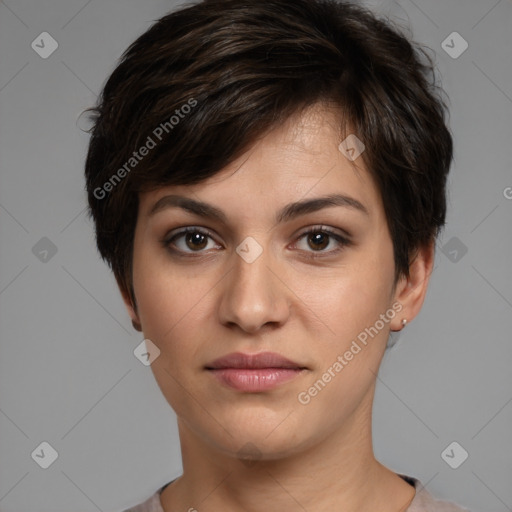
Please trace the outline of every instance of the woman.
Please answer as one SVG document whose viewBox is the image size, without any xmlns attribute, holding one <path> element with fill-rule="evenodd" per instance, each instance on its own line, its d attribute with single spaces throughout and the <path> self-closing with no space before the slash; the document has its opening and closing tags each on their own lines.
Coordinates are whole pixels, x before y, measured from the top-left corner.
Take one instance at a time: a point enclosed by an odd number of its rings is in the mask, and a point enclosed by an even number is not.
<svg viewBox="0 0 512 512">
<path fill-rule="evenodd" d="M 452 138 L 445 122 L 445 106 L 435 81 L 431 58 L 394 28 L 357 5 L 323 0 L 272 0 L 261 2 L 238 0 L 206 0 L 164 16 L 130 46 L 107 82 L 95 109 L 86 169 L 90 213 L 95 222 L 98 250 L 113 270 L 134 327 L 145 334 L 144 354 L 164 395 L 177 414 L 184 474 L 130 511 L 220 511 L 326 510 L 398 512 L 461 511 L 457 505 L 435 500 L 415 478 L 396 474 L 376 460 L 372 446 L 371 417 L 376 378 L 390 332 L 402 330 L 421 310 L 433 265 L 435 240 L 446 219 L 445 184 L 452 158 Z"/>
</svg>

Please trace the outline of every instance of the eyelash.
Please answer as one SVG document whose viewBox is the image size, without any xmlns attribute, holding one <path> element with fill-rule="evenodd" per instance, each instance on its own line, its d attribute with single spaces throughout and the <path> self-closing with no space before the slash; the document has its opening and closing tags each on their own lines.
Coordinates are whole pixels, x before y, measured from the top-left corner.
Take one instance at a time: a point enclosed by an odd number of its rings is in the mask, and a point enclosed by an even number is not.
<svg viewBox="0 0 512 512">
<path fill-rule="evenodd" d="M 335 239 L 341 245 L 336 249 L 328 251 L 323 250 L 315 251 L 305 251 L 310 254 L 306 257 L 313 259 L 331 256 L 339 253 L 346 247 L 351 246 L 351 241 L 347 238 L 323 226 L 318 225 L 308 229 L 300 234 L 297 240 L 298 241 L 307 236 L 307 235 L 321 233 Z M 170 238 L 167 236 L 161 241 L 162 245 L 174 254 L 187 258 L 195 258 L 201 256 L 202 250 L 189 252 L 174 249 L 170 247 L 175 240 L 189 233 L 198 233 L 204 235 L 213 239 L 212 233 L 204 229 L 192 226 L 191 226 L 174 233 Z"/>
</svg>

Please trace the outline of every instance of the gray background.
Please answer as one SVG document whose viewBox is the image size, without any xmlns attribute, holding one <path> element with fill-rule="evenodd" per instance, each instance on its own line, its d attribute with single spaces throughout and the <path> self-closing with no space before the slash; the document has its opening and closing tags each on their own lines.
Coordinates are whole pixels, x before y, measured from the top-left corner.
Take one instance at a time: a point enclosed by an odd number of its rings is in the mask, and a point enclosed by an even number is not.
<svg viewBox="0 0 512 512">
<path fill-rule="evenodd" d="M 174 1 L 143 0 L 6 0 L 0 3 L 0 226 L 1 248 L 0 279 L 0 511 L 118 511 L 144 500 L 160 486 L 182 473 L 175 415 L 162 396 L 150 370 L 134 357 L 133 351 L 143 338 L 133 329 L 111 274 L 96 252 L 92 226 L 85 214 L 83 165 L 88 139 L 80 113 L 95 102 L 95 97 L 123 50 L 154 21 L 177 5 Z M 512 257 L 512 2 L 508 0 L 375 2 L 374 7 L 410 26 L 415 39 L 435 49 L 440 76 L 451 101 L 451 125 L 455 140 L 455 161 L 449 181 L 448 224 L 438 244 L 436 266 L 422 313 L 402 332 L 396 345 L 387 352 L 379 377 L 374 416 L 375 451 L 382 462 L 396 471 L 418 477 L 432 493 L 477 510 L 496 512 L 512 510 L 512 342 Z M 454 470 L 440 457 L 444 449 L 455 440 L 470 454 L 461 466 Z M 42 469 L 30 455 L 45 440 L 59 453 L 49 469 Z M 44 60 L 30 45 L 45 30 L 59 43 L 56 51 Z M 441 45 L 455 30 L 469 43 L 468 49 L 455 59 Z M 454 52 L 461 49 L 460 41 L 447 39 Z M 452 461 L 463 453 L 456 447 Z"/>
</svg>

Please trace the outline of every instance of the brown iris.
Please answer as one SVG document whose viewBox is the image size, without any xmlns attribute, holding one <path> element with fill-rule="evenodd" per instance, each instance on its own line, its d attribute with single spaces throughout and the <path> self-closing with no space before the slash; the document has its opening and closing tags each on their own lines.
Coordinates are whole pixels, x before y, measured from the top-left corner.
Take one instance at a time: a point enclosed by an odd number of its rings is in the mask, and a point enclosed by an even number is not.
<svg viewBox="0 0 512 512">
<path fill-rule="evenodd" d="M 323 249 L 328 245 L 329 239 L 329 235 L 328 235 L 324 233 L 318 232 L 308 235 L 308 243 L 310 242 L 309 241 L 313 240 L 313 244 L 318 244 L 322 246 L 320 247 L 317 245 L 316 247 L 309 245 L 313 248 L 319 249 Z"/>
<path fill-rule="evenodd" d="M 204 234 L 197 232 L 192 232 L 190 233 L 186 233 L 185 237 L 186 243 L 189 248 L 193 250 L 200 250 L 206 248 L 208 236 Z M 198 244 L 204 242 L 200 245 Z"/>
</svg>

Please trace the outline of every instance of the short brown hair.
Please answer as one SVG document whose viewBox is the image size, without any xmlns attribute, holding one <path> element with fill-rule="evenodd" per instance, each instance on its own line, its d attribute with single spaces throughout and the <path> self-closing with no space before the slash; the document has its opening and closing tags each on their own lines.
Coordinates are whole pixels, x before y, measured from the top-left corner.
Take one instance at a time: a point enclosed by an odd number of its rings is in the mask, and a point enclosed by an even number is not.
<svg viewBox="0 0 512 512">
<path fill-rule="evenodd" d="M 347 123 L 366 146 L 361 157 L 380 191 L 393 243 L 395 263 L 395 283 L 401 275 L 409 276 L 410 257 L 417 248 L 434 241 L 445 222 L 446 209 L 445 184 L 452 158 L 452 138 L 445 121 L 447 110 L 435 72 L 433 59 L 424 48 L 408 38 L 397 25 L 352 2 L 328 0 L 204 0 L 163 16 L 129 46 L 104 86 L 90 117 L 93 122 L 85 169 L 90 217 L 94 218 L 98 253 L 107 261 L 120 284 L 135 302 L 132 281 L 133 238 L 138 211 L 138 193 L 163 186 L 195 184 L 212 176 L 241 155 L 259 137 L 304 108 L 321 101 L 339 106 Z M 145 156 L 136 159 L 133 152 L 145 146 Z"/>
</svg>

